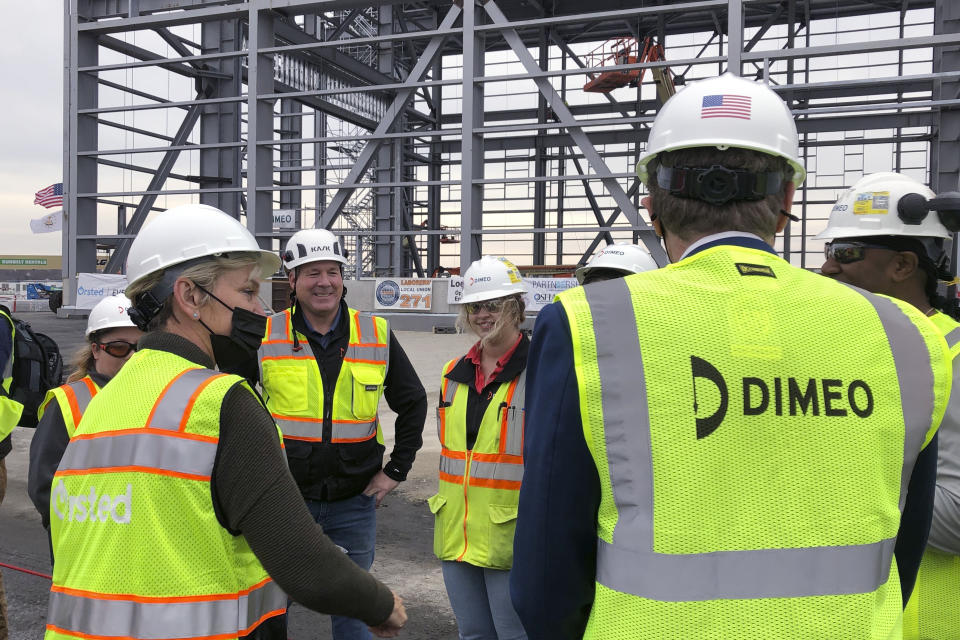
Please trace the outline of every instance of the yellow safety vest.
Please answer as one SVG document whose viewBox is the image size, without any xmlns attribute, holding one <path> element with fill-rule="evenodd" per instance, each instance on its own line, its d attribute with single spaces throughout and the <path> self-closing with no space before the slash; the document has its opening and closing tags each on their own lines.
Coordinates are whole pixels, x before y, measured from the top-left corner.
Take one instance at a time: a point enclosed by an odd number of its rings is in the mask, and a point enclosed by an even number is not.
<svg viewBox="0 0 960 640">
<path fill-rule="evenodd" d="M 15 326 L 9 315 L 0 310 L 0 316 L 6 320 L 10 327 L 11 337 L 10 341 L 11 349 L 10 356 L 4 366 L 2 377 L 2 382 L 4 394 L 0 396 L 0 440 L 4 439 L 12 432 L 19 422 L 23 409 L 23 405 L 9 397 L 12 386 L 12 376 L 15 353 L 14 354 L 15 336 Z"/>
<path fill-rule="evenodd" d="M 210 482 L 219 440 L 221 404 L 226 393 L 243 379 L 207 369 L 170 353 L 147 349 L 137 352 L 111 382 L 91 402 L 58 467 L 51 492 L 51 535 L 56 558 L 45 639 L 123 638 L 231 640 L 250 633 L 266 619 L 285 613 L 286 596 L 265 571 L 242 536 L 231 535 L 218 521 L 212 500 Z"/>
<path fill-rule="evenodd" d="M 320 370 L 308 339 L 298 331 L 296 345 L 293 338 L 292 309 L 287 309 L 268 318 L 266 337 L 259 351 L 261 378 L 266 404 L 281 430 L 284 438 L 318 443 L 323 440 L 324 395 Z M 349 340 L 333 395 L 331 443 L 346 443 L 367 441 L 376 436 L 379 443 L 383 443 L 377 412 L 384 385 L 389 357 L 389 327 L 386 319 L 349 309 Z"/>
<path fill-rule="evenodd" d="M 904 613 L 904 640 L 956 640 L 960 635 L 960 557 L 940 550 L 928 545 L 923 555 L 913 592 Z M 960 359 L 956 357 L 960 352 L 960 324 L 946 314 L 938 313 L 930 318 L 945 338 L 954 360 L 954 385 L 951 404 L 960 405 Z M 941 443 L 949 423 L 945 420 L 941 433 Z M 957 424 L 954 419 L 950 426 L 955 429 Z"/>
<path fill-rule="evenodd" d="M 41 420 L 49 405 L 54 401 L 62 414 L 68 436 L 72 437 L 82 416 L 93 397 L 97 394 L 100 388 L 88 374 L 79 380 L 61 386 L 48 391 L 46 396 L 38 411 L 38 420 Z"/>
<path fill-rule="evenodd" d="M 796 267 L 763 250 L 716 245 L 660 270 L 568 290 L 559 296 L 570 324 L 585 438 L 598 470 L 601 487 L 597 526 L 596 594 L 584 638 L 591 639 L 808 640 L 815 637 L 839 640 L 900 638 L 902 626 L 901 596 L 893 550 L 913 464 L 942 421 L 951 381 L 946 343 L 929 321 L 907 303 L 855 290 Z"/>
<path fill-rule="evenodd" d="M 442 402 L 437 411 L 438 435 L 442 446 L 439 469 L 439 492 L 427 501 L 435 516 L 434 553 L 439 559 L 463 561 L 482 568 L 511 569 L 519 492 L 523 474 L 523 434 L 526 369 L 514 380 L 501 383 L 491 399 L 483 416 L 474 447 L 468 451 L 466 444 L 466 411 L 469 386 L 449 380 L 446 375 L 460 360 L 455 358 L 445 365 L 441 384 Z"/>
</svg>

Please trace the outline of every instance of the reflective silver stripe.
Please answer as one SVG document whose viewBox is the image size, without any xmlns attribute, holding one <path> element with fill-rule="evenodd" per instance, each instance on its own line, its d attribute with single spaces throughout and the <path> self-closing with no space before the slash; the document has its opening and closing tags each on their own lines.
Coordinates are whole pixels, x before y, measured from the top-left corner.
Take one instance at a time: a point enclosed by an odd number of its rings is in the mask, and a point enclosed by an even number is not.
<svg viewBox="0 0 960 640">
<path fill-rule="evenodd" d="M 300 351 L 293 352 L 292 343 L 286 342 L 270 343 L 262 344 L 259 350 L 259 358 L 262 360 L 266 358 L 274 358 L 294 356 L 306 359 L 313 359 L 312 350 L 308 342 L 301 342 L 297 345 L 301 347 Z"/>
<path fill-rule="evenodd" d="M 452 405 L 456 394 L 459 387 L 459 383 L 447 378 L 445 373 L 444 380 L 444 388 L 443 401 L 448 406 Z"/>
<path fill-rule="evenodd" d="M 291 339 L 287 332 L 289 316 L 289 311 L 285 310 L 270 316 L 270 330 L 267 339 L 268 341 L 287 340 Z"/>
<path fill-rule="evenodd" d="M 344 355 L 344 360 L 360 360 L 371 361 L 379 363 L 382 362 L 386 366 L 389 355 L 389 347 L 360 346 L 350 343 Z"/>
<path fill-rule="evenodd" d="M 81 415 L 85 412 L 94 394 L 88 386 L 82 379 L 66 385 L 73 391 L 76 401 L 78 410 Z"/>
<path fill-rule="evenodd" d="M 959 343 L 960 343 L 960 326 L 948 332 L 944 337 L 949 347 L 951 349 Z"/>
<path fill-rule="evenodd" d="M 620 513 L 610 543 L 598 539 L 597 581 L 612 589 L 646 598 L 669 601 L 687 601 L 716 599 L 793 597 L 872 592 L 888 580 L 895 540 L 851 546 L 722 551 L 697 554 L 663 554 L 653 552 L 653 474 L 644 368 L 629 286 L 621 279 L 600 283 L 584 289 L 593 322 L 600 379 L 605 445 L 614 499 Z M 890 337 L 908 423 L 905 453 L 912 465 L 930 422 L 933 404 L 932 383 L 926 344 L 908 318 L 892 302 L 874 296 L 872 301 Z M 916 378 L 908 382 L 904 374 L 913 372 Z M 910 480 L 907 469 L 904 482 Z"/>
<path fill-rule="evenodd" d="M 510 455 L 523 456 L 523 435 L 525 404 L 526 370 L 525 368 L 517 378 L 516 386 L 513 393 L 510 406 L 506 408 L 507 414 L 507 427 L 505 449 L 505 453 Z"/>
<path fill-rule="evenodd" d="M 872 304 L 888 338 L 898 378 L 905 429 L 903 471 L 901 477 L 899 508 L 903 511 L 908 486 L 916 459 L 920 452 L 927 433 L 932 425 L 935 404 L 934 391 L 934 379 L 930 364 L 929 350 L 920 331 L 903 311 L 890 299 L 854 288 Z"/>
<path fill-rule="evenodd" d="M 195 602 L 144 602 L 128 600 L 101 599 L 51 591 L 49 605 L 48 624 L 69 632 L 97 637 L 131 637 L 153 640 L 239 635 L 257 624 L 266 614 L 284 610 L 288 601 L 284 593 L 272 580 L 246 594 L 223 599 Z"/>
<path fill-rule="evenodd" d="M 333 422 L 331 436 L 333 441 L 344 440 L 366 440 L 376 435 L 377 420 L 375 419 L 366 423 L 343 423 Z"/>
<path fill-rule="evenodd" d="M 284 437 L 303 438 L 320 441 L 322 432 L 322 420 L 318 419 L 316 421 L 298 420 L 289 420 L 274 414 L 273 417 L 281 432 Z"/>
<path fill-rule="evenodd" d="M 121 431 L 114 435 L 106 435 L 95 438 L 74 439 L 68 444 L 57 472 L 71 470 L 75 471 L 118 467 L 145 467 L 198 476 L 209 477 L 212 471 L 218 443 L 213 442 L 140 432 L 126 433 Z"/>
<path fill-rule="evenodd" d="M 481 478 L 493 480 L 501 480 L 517 482 L 521 482 L 523 477 L 524 467 L 522 464 L 510 463 L 500 463 L 482 462 L 472 461 L 470 474 L 472 478 Z"/>
<path fill-rule="evenodd" d="M 452 458 L 441 454 L 440 461 L 440 471 L 450 475 L 462 477 L 465 473 L 466 467 L 466 461 L 463 459 Z"/>
<path fill-rule="evenodd" d="M 15 343 L 15 331 L 12 318 L 11 318 L 5 314 L 0 314 L 8 322 L 4 323 L 0 323 L 0 330 L 5 331 L 10 330 L 11 342 L 11 352 L 4 366 L 2 377 L 2 382 L 12 378 L 14 359 L 13 347 Z"/>
<path fill-rule="evenodd" d="M 644 377 L 644 367 L 630 291 L 623 279 L 616 279 L 585 287 L 584 292 L 591 311 L 595 333 L 597 364 L 601 380 L 603 416 L 607 458 L 615 503 L 619 505 L 632 505 L 636 517 L 619 519 L 612 536 L 615 545 L 621 537 L 631 548 L 653 550 L 653 476 L 648 405 Z"/>
<path fill-rule="evenodd" d="M 635 551 L 598 540 L 597 581 L 611 589 L 659 601 L 698 601 L 724 599 L 777 598 L 869 593 L 888 580 L 895 543 L 895 538 L 871 544 L 852 546 L 727 551 L 684 555 L 661 554 L 648 551 Z"/>
<path fill-rule="evenodd" d="M 199 368 L 187 370 L 169 384 L 155 404 L 151 417 L 146 427 L 158 429 L 178 430 L 181 422 L 184 418 L 191 397 L 204 382 L 212 378 L 225 375 L 209 369 Z"/>
</svg>

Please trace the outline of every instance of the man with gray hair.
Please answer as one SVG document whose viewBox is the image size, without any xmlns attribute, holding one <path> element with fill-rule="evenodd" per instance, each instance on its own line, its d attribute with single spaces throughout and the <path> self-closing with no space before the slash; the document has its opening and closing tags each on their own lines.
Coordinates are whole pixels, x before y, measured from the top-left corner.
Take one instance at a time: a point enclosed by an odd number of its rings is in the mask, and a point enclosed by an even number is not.
<svg viewBox="0 0 960 640">
<path fill-rule="evenodd" d="M 673 265 L 566 291 L 539 314 L 531 346 L 527 382 L 524 482 L 521 489 L 511 593 L 529 638 L 675 639 L 698 638 L 778 639 L 894 637 L 902 626 L 901 580 L 912 583 L 929 522 L 936 457 L 935 436 L 948 400 L 951 375 L 946 344 L 929 321 L 909 304 L 850 288 L 787 263 L 773 250 L 774 238 L 788 224 L 795 189 L 806 177 L 798 155 L 798 137 L 790 110 L 769 87 L 727 74 L 689 85 L 663 105 L 636 171 L 651 193 L 643 201 Z"/>
</svg>

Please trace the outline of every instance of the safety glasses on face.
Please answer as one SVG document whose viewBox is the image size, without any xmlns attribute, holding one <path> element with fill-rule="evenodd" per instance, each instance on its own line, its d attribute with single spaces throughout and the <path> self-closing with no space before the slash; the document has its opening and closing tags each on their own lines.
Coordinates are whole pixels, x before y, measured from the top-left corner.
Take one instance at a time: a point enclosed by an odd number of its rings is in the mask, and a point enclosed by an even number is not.
<svg viewBox="0 0 960 640">
<path fill-rule="evenodd" d="M 865 257 L 865 250 L 870 248 L 883 249 L 890 249 L 882 245 L 859 242 L 847 242 L 833 241 L 825 244 L 824 249 L 825 258 L 828 260 L 832 259 L 841 264 L 848 264 L 863 260 Z"/>
<path fill-rule="evenodd" d="M 137 344 L 119 340 L 105 343 L 96 342 L 95 344 L 102 350 L 114 357 L 119 358 L 123 358 L 127 356 L 132 352 L 137 350 Z"/>
<path fill-rule="evenodd" d="M 507 299 L 502 298 L 492 300 L 467 303 L 464 304 L 467 313 L 474 314 L 483 311 L 490 313 L 496 313 L 501 311 L 506 300 Z"/>
</svg>

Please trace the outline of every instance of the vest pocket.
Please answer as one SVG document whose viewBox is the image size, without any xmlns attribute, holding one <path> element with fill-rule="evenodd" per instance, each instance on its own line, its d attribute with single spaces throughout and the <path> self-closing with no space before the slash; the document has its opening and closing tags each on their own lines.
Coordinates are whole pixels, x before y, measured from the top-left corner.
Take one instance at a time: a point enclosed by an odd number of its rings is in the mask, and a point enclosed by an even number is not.
<svg viewBox="0 0 960 640">
<path fill-rule="evenodd" d="M 265 361 L 263 365 L 263 386 L 267 393 L 267 400 L 268 408 L 273 412 L 286 415 L 298 415 L 308 410 L 308 372 L 305 367 L 300 365 L 276 364 Z"/>
<path fill-rule="evenodd" d="M 516 504 L 508 505 L 489 504 L 488 511 L 490 521 L 488 555 L 488 560 L 490 568 L 510 569 L 512 565 L 513 545 L 518 508 Z"/>
<path fill-rule="evenodd" d="M 440 494 L 435 494 L 427 500 L 428 506 L 430 510 L 435 516 L 433 552 L 439 558 L 443 559 L 444 555 L 444 532 L 446 527 L 444 526 L 443 517 L 440 513 L 448 499 Z"/>
<path fill-rule="evenodd" d="M 372 420 L 376 415 L 384 380 L 384 372 L 376 368 L 353 365 L 351 371 L 353 380 L 352 393 L 352 410 L 355 418 L 362 420 Z"/>
</svg>

